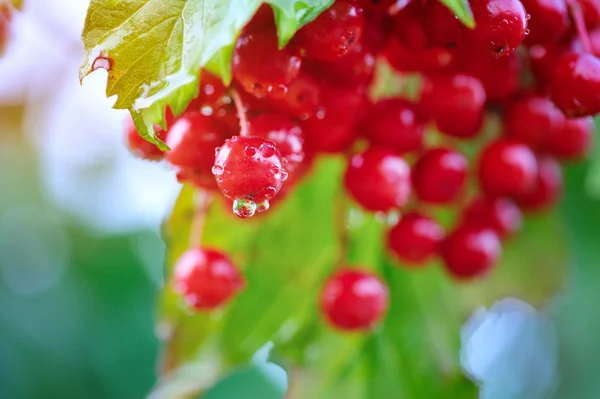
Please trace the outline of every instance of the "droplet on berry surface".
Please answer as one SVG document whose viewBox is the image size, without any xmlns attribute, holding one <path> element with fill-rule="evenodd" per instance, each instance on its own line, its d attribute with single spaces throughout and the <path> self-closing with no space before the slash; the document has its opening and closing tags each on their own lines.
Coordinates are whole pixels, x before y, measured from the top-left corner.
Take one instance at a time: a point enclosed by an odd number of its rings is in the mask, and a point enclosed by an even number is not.
<svg viewBox="0 0 600 399">
<path fill-rule="evenodd" d="M 432 256 L 436 254 L 445 235 L 443 228 L 434 220 L 428 216 L 417 212 L 411 212 L 401 216 L 400 221 L 388 232 L 387 243 L 389 249 L 402 261 L 411 266 L 417 266 L 425 264 Z"/>
<path fill-rule="evenodd" d="M 232 209 L 234 214 L 239 217 L 245 219 L 243 218 L 248 218 L 252 217 L 256 213 L 258 209 L 258 205 L 254 201 L 243 198 L 238 198 L 233 201 Z M 266 201 L 268 204 L 268 200 L 264 200 L 263 203 Z"/>
<path fill-rule="evenodd" d="M 261 213 L 266 211 L 270 208 L 270 204 L 269 200 L 266 200 L 258 204 L 256 204 L 256 213 Z"/>
</svg>

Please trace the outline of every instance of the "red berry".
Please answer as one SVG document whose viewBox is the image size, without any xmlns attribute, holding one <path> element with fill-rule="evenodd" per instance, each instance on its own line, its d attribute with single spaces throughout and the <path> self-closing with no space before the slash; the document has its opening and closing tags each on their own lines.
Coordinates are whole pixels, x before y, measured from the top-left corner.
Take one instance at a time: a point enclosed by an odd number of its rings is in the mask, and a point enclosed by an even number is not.
<svg viewBox="0 0 600 399">
<path fill-rule="evenodd" d="M 299 125 L 298 125 L 288 118 L 279 114 L 271 113 L 265 113 L 254 118 L 249 121 L 249 132 L 251 136 L 257 136 L 274 143 L 279 151 L 287 172 L 291 173 L 301 164 L 304 158 L 302 131 Z"/>
<path fill-rule="evenodd" d="M 568 47 L 562 44 L 547 44 L 545 45 L 534 45 L 529 48 L 529 53 L 531 68 L 535 79 L 539 86 L 544 86 L 553 79 L 554 70 L 559 58 L 564 54 L 569 51 Z"/>
<path fill-rule="evenodd" d="M 472 200 L 463 213 L 463 222 L 482 228 L 488 228 L 494 230 L 500 238 L 507 238 L 517 233 L 522 228 L 522 214 L 518 207 L 512 200 L 505 198 L 490 198 L 483 196 L 479 196 Z"/>
<path fill-rule="evenodd" d="M 422 264 L 436 254 L 443 239 L 445 234 L 443 229 L 436 221 L 429 217 L 416 212 L 412 212 L 403 215 L 398 223 L 388 232 L 388 248 L 402 261 L 412 265 L 417 265 Z"/>
<path fill-rule="evenodd" d="M 342 57 L 329 61 L 316 61 L 312 63 L 311 68 L 314 74 L 318 76 L 329 84 L 340 86 L 354 87 L 369 84 L 373 79 L 375 67 L 375 56 L 362 43 L 358 43 L 351 48 L 347 54 Z"/>
<path fill-rule="evenodd" d="M 362 42 L 372 53 L 377 54 L 389 44 L 394 28 L 394 20 L 386 13 L 380 13 L 365 9 L 365 23 L 362 36 Z"/>
<path fill-rule="evenodd" d="M 238 40 L 234 51 L 232 63 L 232 72 L 233 76 L 247 92 L 259 97 L 270 96 L 279 98 L 285 94 L 289 86 L 300 72 L 301 58 L 294 54 L 289 48 L 279 49 L 275 25 L 271 20 L 271 24 L 256 24 L 250 23 L 242 32 Z"/>
<path fill-rule="evenodd" d="M 360 128 L 363 135 L 368 139 L 371 144 L 389 148 L 399 153 L 409 152 L 421 148 L 425 129 L 425 123 L 420 115 L 415 104 L 407 100 L 398 98 L 392 98 L 379 101 L 373 105 L 365 120 L 361 124 Z"/>
<path fill-rule="evenodd" d="M 388 304 L 388 289 L 381 280 L 369 271 L 354 269 L 341 269 L 334 273 L 325 283 L 321 296 L 321 309 L 324 316 L 332 326 L 338 329 L 347 331 L 368 330 L 372 328 L 384 317 Z"/>
<path fill-rule="evenodd" d="M 478 133 L 482 125 L 486 96 L 485 91 L 480 81 L 472 76 L 461 74 L 430 77 L 424 81 L 421 97 L 422 106 L 432 117 L 440 131 L 448 135 L 459 138 L 472 138 Z"/>
<path fill-rule="evenodd" d="M 474 55 L 470 52 L 466 55 L 462 55 L 466 64 L 465 72 L 474 76 L 480 80 L 486 92 L 486 97 L 488 101 L 503 101 L 509 99 L 513 94 L 517 92 L 520 86 L 520 79 L 521 67 L 519 58 L 516 53 L 500 58 L 493 58 L 486 55 Z"/>
<path fill-rule="evenodd" d="M 505 56 L 511 54 L 521 43 L 525 38 L 527 26 L 527 15 L 522 3 L 518 0 L 478 0 L 470 2 L 475 22 L 475 28 L 468 31 L 471 39 L 476 44 L 482 49 L 495 57 Z"/>
<path fill-rule="evenodd" d="M 334 4 L 321 14 L 313 21 L 309 23 L 298 31 L 294 37 L 294 44 L 303 51 L 307 59 L 330 60 L 343 56 L 349 52 L 352 47 L 359 41 L 364 27 L 364 19 L 362 8 L 350 2 L 341 0 L 337 0 Z"/>
<path fill-rule="evenodd" d="M 501 254 L 501 243 L 496 233 L 492 229 L 482 228 L 467 223 L 459 226 L 444 240 L 441 247 L 441 251 L 445 266 L 449 273 L 455 278 L 459 280 L 468 280 L 485 275 L 497 261 Z"/>
<path fill-rule="evenodd" d="M 392 38 L 388 46 L 384 51 L 384 55 L 392 67 L 401 72 L 420 72 L 426 74 L 431 74 L 449 71 L 456 69 L 457 59 L 456 51 L 449 49 L 438 47 L 430 47 L 419 50 L 411 50 L 404 46 L 398 39 Z"/>
<path fill-rule="evenodd" d="M 534 187 L 537 171 L 537 164 L 535 156 L 529 147 L 517 141 L 506 139 L 501 139 L 490 143 L 483 150 L 479 160 L 479 182 L 481 187 L 486 194 L 492 197 L 518 196 L 523 194 Z"/>
<path fill-rule="evenodd" d="M 530 211 L 537 211 L 545 209 L 555 204 L 560 197 L 562 190 L 562 170 L 560 165 L 553 159 L 549 157 L 545 157 L 538 160 L 538 171 L 534 188 L 528 192 L 516 198 L 518 204 L 523 210 Z"/>
<path fill-rule="evenodd" d="M 425 4 L 423 20 L 428 33 L 428 36 L 432 44 L 439 46 L 453 48 L 457 47 L 463 43 L 465 39 L 465 28 L 452 11 L 442 3 L 438 1 L 430 1 Z"/>
<path fill-rule="evenodd" d="M 244 282 L 239 272 L 228 257 L 219 251 L 195 248 L 187 250 L 176 262 L 174 273 L 174 288 L 185 300 L 188 305 L 196 310 L 211 310 L 221 306 L 227 302 L 243 288 Z"/>
<path fill-rule="evenodd" d="M 371 147 L 365 151 L 355 155 L 350 160 L 344 178 L 346 188 L 358 203 L 368 210 L 386 212 L 400 207 L 406 203 L 411 192 L 410 169 L 407 163 L 394 152 L 384 148 Z"/>
<path fill-rule="evenodd" d="M 424 7 L 422 3 L 418 1 L 412 1 L 395 16 L 395 24 L 397 36 L 400 41 L 407 49 L 417 51 L 422 50 L 430 46 L 430 39 L 424 21 Z"/>
<path fill-rule="evenodd" d="M 275 144 L 260 137 L 251 137 L 235 136 L 226 141 L 216 152 L 216 157 L 212 171 L 215 176 L 218 186 L 227 198 L 234 200 L 234 213 L 240 217 L 251 217 L 258 210 L 268 208 L 268 201 L 278 193 L 288 175 L 283 166 L 283 162 Z"/>
<path fill-rule="evenodd" d="M 553 129 L 551 134 L 548 139 L 548 151 L 557 158 L 563 160 L 576 160 L 586 155 L 592 147 L 593 136 L 595 131 L 594 119 L 591 117 L 584 117 L 575 119 L 566 119 L 557 129 Z"/>
<path fill-rule="evenodd" d="M 187 109 L 190 110 L 201 110 L 203 106 L 213 106 L 221 101 L 224 96 L 226 96 L 226 88 L 221 79 L 206 70 L 202 70 L 199 79 L 199 91 L 197 97 L 192 100 Z"/>
<path fill-rule="evenodd" d="M 522 0 L 524 6 L 528 14 L 531 16 L 528 27 L 530 31 L 529 35 L 525 39 L 526 44 L 536 44 L 553 43 L 559 40 L 564 33 L 568 30 L 570 24 L 566 1 L 564 0 Z"/>
<path fill-rule="evenodd" d="M 127 143 L 130 151 L 136 156 L 143 159 L 153 161 L 159 161 L 163 159 L 165 153 L 154 144 L 147 141 L 141 137 L 135 127 L 131 116 L 128 116 L 125 121 Z M 168 131 L 161 128 L 160 126 L 156 125 L 155 130 L 157 138 L 164 142 L 166 139 Z"/>
<path fill-rule="evenodd" d="M 222 145 L 231 134 L 226 125 L 213 116 L 205 116 L 198 112 L 188 112 L 180 117 L 170 130 L 166 143 L 171 149 L 165 155 L 167 161 L 174 166 L 180 181 L 189 181 L 199 187 L 209 189 L 217 189 L 216 183 L 211 171 L 214 161 L 215 149 Z"/>
<path fill-rule="evenodd" d="M 578 0 L 579 5 L 582 9 L 582 13 L 584 17 L 587 27 L 592 28 L 600 24 L 600 2 L 597 0 Z"/>
<path fill-rule="evenodd" d="M 321 104 L 322 100 L 321 87 L 315 78 L 308 73 L 301 71 L 300 75 L 289 85 L 288 91 L 281 101 L 272 101 L 277 103 L 274 108 L 282 111 L 301 119 L 305 119 L 316 114 Z"/>
<path fill-rule="evenodd" d="M 467 169 L 468 164 L 466 158 L 461 154 L 448 148 L 433 148 L 424 153 L 415 164 L 412 171 L 412 184 L 418 198 L 422 201 L 437 204 L 445 204 L 455 201 L 463 190 L 466 181 Z"/>
<path fill-rule="evenodd" d="M 552 136 L 554 131 L 561 129 L 565 120 L 564 116 L 547 97 L 535 94 L 531 94 L 522 98 L 510 105 L 504 121 L 504 129 L 507 136 L 522 142 L 537 151 L 545 149 L 548 143 L 548 139 Z"/>
<path fill-rule="evenodd" d="M 555 69 L 553 79 L 550 84 L 552 99 L 559 108 L 569 117 L 576 117 L 593 115 L 600 112 L 600 59 L 590 54 L 571 53 L 563 56 L 558 60 L 558 64 Z"/>
</svg>

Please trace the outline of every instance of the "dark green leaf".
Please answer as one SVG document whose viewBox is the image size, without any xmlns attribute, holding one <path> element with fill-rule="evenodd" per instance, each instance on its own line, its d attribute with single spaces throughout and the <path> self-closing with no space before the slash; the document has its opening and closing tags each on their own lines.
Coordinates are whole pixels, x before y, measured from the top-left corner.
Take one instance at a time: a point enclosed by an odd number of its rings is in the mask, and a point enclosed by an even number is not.
<svg viewBox="0 0 600 399">
<path fill-rule="evenodd" d="M 454 13 L 463 24 L 469 28 L 474 28 L 475 24 L 470 6 L 467 0 L 439 0 Z"/>
</svg>

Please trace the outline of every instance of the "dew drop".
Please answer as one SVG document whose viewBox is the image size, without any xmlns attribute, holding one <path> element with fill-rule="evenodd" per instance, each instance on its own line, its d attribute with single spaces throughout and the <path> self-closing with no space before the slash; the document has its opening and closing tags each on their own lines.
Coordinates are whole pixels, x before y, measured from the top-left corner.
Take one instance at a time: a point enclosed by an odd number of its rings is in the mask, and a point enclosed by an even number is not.
<svg viewBox="0 0 600 399">
<path fill-rule="evenodd" d="M 214 94 L 215 90 L 215 88 L 212 84 L 208 84 L 206 85 L 205 85 L 203 90 L 206 95 L 210 95 Z"/>
<path fill-rule="evenodd" d="M 262 143 L 260 147 L 260 153 L 263 157 L 268 158 L 276 154 L 276 150 L 275 146 L 271 143 Z"/>
<path fill-rule="evenodd" d="M 210 116 L 212 115 L 214 111 L 212 107 L 207 105 L 205 105 L 200 109 L 200 113 L 205 116 Z"/>
<path fill-rule="evenodd" d="M 277 194 L 277 192 L 276 188 L 272 186 L 269 186 L 264 189 L 264 196 L 267 200 L 272 198 L 273 197 Z"/>
<path fill-rule="evenodd" d="M 261 213 L 267 211 L 270 207 L 270 205 L 269 200 L 266 200 L 262 202 L 258 204 L 257 205 L 256 212 L 259 213 Z"/>
<path fill-rule="evenodd" d="M 286 181 L 289 175 L 287 171 L 283 170 L 281 172 L 281 179 L 282 181 Z"/>
<path fill-rule="evenodd" d="M 525 19 L 526 21 L 530 20 L 531 16 L 530 14 L 526 14 Z"/>
<path fill-rule="evenodd" d="M 224 171 L 222 166 L 218 165 L 214 165 L 211 170 L 212 170 L 213 175 L 218 176 L 222 175 Z"/>
<path fill-rule="evenodd" d="M 245 152 L 246 156 L 251 157 L 255 155 L 257 151 L 257 148 L 253 146 L 249 145 L 245 147 Z"/>
<path fill-rule="evenodd" d="M 530 33 L 530 29 L 527 29 L 524 31 L 525 35 L 529 35 Z"/>
<path fill-rule="evenodd" d="M 241 198 L 234 200 L 233 205 L 233 213 L 237 216 L 241 218 L 247 218 L 252 217 L 255 213 L 257 209 L 257 205 L 255 202 Z"/>
<path fill-rule="evenodd" d="M 219 154 L 221 149 L 220 147 L 216 147 L 215 150 L 215 158 L 218 157 Z"/>
</svg>

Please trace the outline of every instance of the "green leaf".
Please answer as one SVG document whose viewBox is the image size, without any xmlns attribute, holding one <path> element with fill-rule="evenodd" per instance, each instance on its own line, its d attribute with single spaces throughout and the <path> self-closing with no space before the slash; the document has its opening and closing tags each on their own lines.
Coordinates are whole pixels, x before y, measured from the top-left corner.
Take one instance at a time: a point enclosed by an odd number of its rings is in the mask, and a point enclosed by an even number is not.
<svg viewBox="0 0 600 399">
<path fill-rule="evenodd" d="M 181 113 L 190 101 L 197 95 L 199 70 L 206 66 L 227 82 L 231 79 L 230 62 L 235 41 L 242 27 L 247 23 L 263 1 L 256 0 L 91 0 L 83 32 L 86 57 L 80 69 L 80 79 L 99 68 L 108 70 L 107 96 L 118 96 L 115 108 L 130 110 L 141 136 L 165 149 L 165 145 L 158 140 L 153 128 L 156 123 L 164 126 L 165 107 L 169 106 L 175 114 Z M 313 19 L 331 4 L 333 0 L 269 0 L 275 12 L 280 44 L 284 45 L 299 28 Z"/>
<path fill-rule="evenodd" d="M 469 4 L 467 0 L 438 0 L 441 2 L 453 12 L 462 23 L 466 26 L 471 29 L 475 27 L 475 23 L 471 9 Z"/>
</svg>

